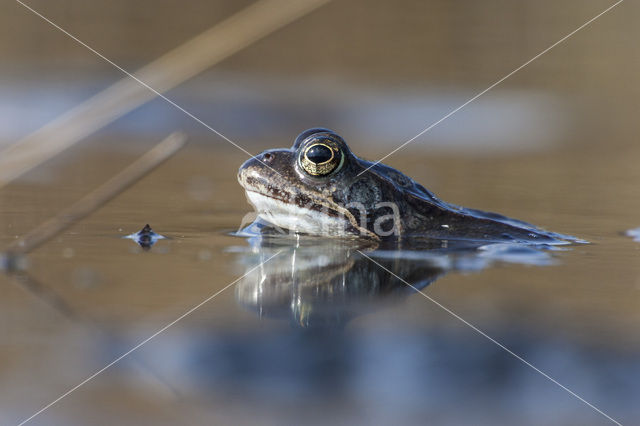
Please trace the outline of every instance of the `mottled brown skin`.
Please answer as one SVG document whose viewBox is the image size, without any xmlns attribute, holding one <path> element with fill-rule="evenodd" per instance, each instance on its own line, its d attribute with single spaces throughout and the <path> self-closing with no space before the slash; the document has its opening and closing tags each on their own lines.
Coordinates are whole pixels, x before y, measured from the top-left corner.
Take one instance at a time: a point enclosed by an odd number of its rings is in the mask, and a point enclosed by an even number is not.
<svg viewBox="0 0 640 426">
<path fill-rule="evenodd" d="M 495 241 L 517 241 L 541 243 L 561 243 L 574 238 L 545 231 L 528 224 L 496 214 L 463 208 L 444 202 L 412 179 L 391 167 L 378 163 L 365 172 L 359 175 L 373 164 L 354 155 L 340 136 L 327 129 L 310 129 L 298 136 L 292 148 L 268 150 L 249 160 L 240 167 L 238 178 L 243 188 L 298 206 L 308 206 L 336 217 L 343 215 L 350 221 L 345 230 L 350 235 L 376 239 L 423 237 L 441 239 L 461 239 Z M 304 147 L 328 137 L 339 144 L 345 157 L 343 166 L 336 172 L 325 177 L 313 177 L 303 171 L 297 161 L 298 156 Z M 378 217 L 392 213 L 389 207 L 375 208 L 379 202 L 391 202 L 397 204 L 400 214 L 397 222 L 398 234 L 380 237 L 373 225 Z M 362 203 L 368 216 L 362 221 L 359 210 L 345 207 L 352 202 Z M 382 223 L 382 229 L 389 229 L 393 224 L 393 219 Z"/>
</svg>

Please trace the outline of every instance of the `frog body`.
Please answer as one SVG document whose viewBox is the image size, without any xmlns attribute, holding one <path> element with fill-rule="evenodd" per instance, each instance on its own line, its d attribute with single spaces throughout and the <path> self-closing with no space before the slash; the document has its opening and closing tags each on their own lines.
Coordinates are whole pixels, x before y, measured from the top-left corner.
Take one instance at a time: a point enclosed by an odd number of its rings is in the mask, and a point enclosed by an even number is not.
<svg viewBox="0 0 640 426">
<path fill-rule="evenodd" d="M 392 167 L 379 163 L 373 163 L 359 158 L 351 152 L 345 141 L 333 131 L 315 127 L 300 134 L 290 149 L 278 149 L 268 150 L 246 161 L 239 169 L 238 180 L 245 190 L 248 198 L 262 220 L 289 232 L 332 237 L 352 237 L 379 240 L 420 238 L 447 239 L 464 239 L 480 241 L 517 241 L 554 244 L 575 241 L 575 238 L 546 231 L 532 225 L 494 213 L 460 207 L 443 201 L 420 184 Z"/>
</svg>

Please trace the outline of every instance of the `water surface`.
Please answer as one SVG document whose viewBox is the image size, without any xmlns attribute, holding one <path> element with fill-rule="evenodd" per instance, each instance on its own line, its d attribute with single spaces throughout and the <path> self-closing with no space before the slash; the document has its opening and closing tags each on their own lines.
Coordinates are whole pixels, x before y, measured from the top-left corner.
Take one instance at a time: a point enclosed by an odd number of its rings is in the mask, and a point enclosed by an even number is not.
<svg viewBox="0 0 640 426">
<path fill-rule="evenodd" d="M 624 424 L 640 418 L 634 402 L 640 397 L 638 355 L 639 245 L 621 232 L 636 225 L 638 170 L 628 154 L 608 158 L 612 165 L 562 152 L 471 161 L 463 156 L 431 156 L 420 162 L 402 154 L 388 162 L 413 176 L 447 201 L 499 212 L 592 242 L 553 250 L 499 245 L 483 248 L 436 244 L 419 251 L 399 252 L 344 242 L 255 240 L 231 235 L 249 209 L 234 174 L 243 157 L 224 148 L 213 151 L 196 141 L 169 162 L 97 212 L 29 255 L 27 270 L 17 276 L 1 275 L 3 328 L 2 421 L 14 424 L 249 271 L 248 275 L 37 418 L 33 424 L 89 423 L 95 418 L 150 424 L 181 422 L 300 423 L 413 423 L 430 417 L 443 424 L 517 422 L 525 415 L 530 423 L 602 424 L 606 419 L 420 294 L 419 290 L 480 329 Z M 61 159 L 52 180 L 42 183 L 36 173 L 2 191 L 2 244 L 7 244 L 131 161 L 135 155 L 104 148 Z M 147 223 L 165 238 L 146 251 L 124 237 L 140 230 Z M 412 285 L 415 290 L 363 256 L 360 250 Z M 278 251 L 278 255 L 257 270 L 250 269 Z M 89 167 L 93 172 L 81 181 L 74 177 Z"/>
</svg>

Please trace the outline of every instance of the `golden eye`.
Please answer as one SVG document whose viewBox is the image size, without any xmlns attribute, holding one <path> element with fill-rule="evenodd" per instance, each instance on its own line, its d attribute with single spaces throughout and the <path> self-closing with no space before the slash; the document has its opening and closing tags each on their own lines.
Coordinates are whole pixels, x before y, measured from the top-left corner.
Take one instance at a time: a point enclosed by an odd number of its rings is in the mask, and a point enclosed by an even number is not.
<svg viewBox="0 0 640 426">
<path fill-rule="evenodd" d="M 344 160 L 342 153 L 338 147 L 323 143 L 315 143 L 309 145 L 304 149 L 300 158 L 300 164 L 305 172 L 313 176 L 324 176 L 330 174 L 341 166 Z"/>
</svg>

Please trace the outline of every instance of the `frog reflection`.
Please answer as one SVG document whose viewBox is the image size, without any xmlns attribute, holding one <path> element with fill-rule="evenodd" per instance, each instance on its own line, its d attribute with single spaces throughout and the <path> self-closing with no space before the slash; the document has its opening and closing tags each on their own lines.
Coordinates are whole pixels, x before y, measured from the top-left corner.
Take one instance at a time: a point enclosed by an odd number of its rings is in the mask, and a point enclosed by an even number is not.
<svg viewBox="0 0 640 426">
<path fill-rule="evenodd" d="M 512 244 L 497 244 L 483 245 L 464 241 L 424 240 L 413 250 L 403 250 L 363 241 L 299 237 L 292 242 L 292 237 L 263 234 L 260 235 L 249 239 L 251 246 L 240 258 L 248 273 L 236 286 L 236 299 L 243 306 L 258 313 L 260 317 L 287 319 L 300 327 L 321 326 L 329 327 L 344 325 L 353 318 L 379 308 L 385 303 L 398 301 L 424 288 L 449 272 L 458 270 L 469 271 L 481 270 L 499 261 L 544 265 L 553 262 L 550 254 L 538 247 Z M 272 260 L 264 261 L 279 252 Z"/>
</svg>

